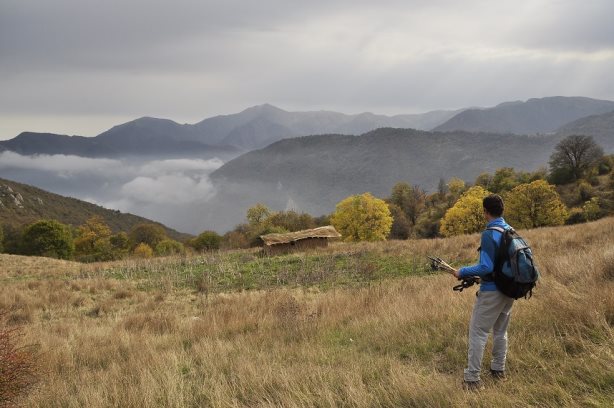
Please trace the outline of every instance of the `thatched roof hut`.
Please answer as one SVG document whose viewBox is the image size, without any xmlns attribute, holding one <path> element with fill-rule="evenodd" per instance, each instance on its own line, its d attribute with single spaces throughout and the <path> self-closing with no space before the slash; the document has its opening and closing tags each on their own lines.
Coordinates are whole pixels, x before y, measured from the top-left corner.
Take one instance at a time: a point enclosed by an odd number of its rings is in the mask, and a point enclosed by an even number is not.
<svg viewBox="0 0 614 408">
<path fill-rule="evenodd" d="M 288 233 L 274 233 L 260 236 L 264 244 L 264 251 L 268 254 L 276 254 L 321 247 L 327 247 L 329 239 L 342 237 L 333 226 L 325 226 L 316 228 Z"/>
</svg>

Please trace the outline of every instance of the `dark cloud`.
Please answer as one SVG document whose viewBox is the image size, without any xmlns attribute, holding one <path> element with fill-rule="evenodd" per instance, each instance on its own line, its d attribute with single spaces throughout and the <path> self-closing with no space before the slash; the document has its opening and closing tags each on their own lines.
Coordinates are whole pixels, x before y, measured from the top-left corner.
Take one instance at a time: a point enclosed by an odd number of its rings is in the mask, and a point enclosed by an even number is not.
<svg viewBox="0 0 614 408">
<path fill-rule="evenodd" d="M 294 2 L 279 0 L 247 1 L 80 0 L 32 1 L 2 1 L 0 17 L 0 138 L 9 138 L 28 128 L 30 122 L 42 131 L 46 118 L 64 118 L 64 132 L 54 120 L 54 131 L 91 135 L 102 130 L 100 123 L 117 124 L 116 117 L 158 116 L 191 123 L 212 115 L 235 112 L 251 105 L 269 102 L 288 109 L 330 109 L 348 112 L 407 113 L 434 109 L 493 105 L 502 101 L 552 95 L 580 95 L 608 99 L 614 98 L 614 85 L 608 79 L 614 71 L 614 27 L 609 20 L 614 13 L 614 2 L 602 0 L 588 2 L 531 0 L 511 2 L 474 1 L 397 1 L 377 2 L 357 0 Z M 98 117 L 89 124 L 83 118 Z"/>
</svg>

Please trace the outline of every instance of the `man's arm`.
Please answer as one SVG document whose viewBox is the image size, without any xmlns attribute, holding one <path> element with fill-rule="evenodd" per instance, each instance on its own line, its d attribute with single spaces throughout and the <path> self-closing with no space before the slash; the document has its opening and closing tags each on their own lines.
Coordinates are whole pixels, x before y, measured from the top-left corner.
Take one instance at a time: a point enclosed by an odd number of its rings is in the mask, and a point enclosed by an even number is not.
<svg viewBox="0 0 614 408">
<path fill-rule="evenodd" d="M 457 275 L 458 278 L 463 278 L 471 276 L 483 276 L 493 272 L 494 266 L 494 262 L 493 262 L 496 249 L 494 242 L 489 232 L 483 232 L 481 239 L 481 249 L 478 263 L 472 266 L 460 268 Z"/>
</svg>

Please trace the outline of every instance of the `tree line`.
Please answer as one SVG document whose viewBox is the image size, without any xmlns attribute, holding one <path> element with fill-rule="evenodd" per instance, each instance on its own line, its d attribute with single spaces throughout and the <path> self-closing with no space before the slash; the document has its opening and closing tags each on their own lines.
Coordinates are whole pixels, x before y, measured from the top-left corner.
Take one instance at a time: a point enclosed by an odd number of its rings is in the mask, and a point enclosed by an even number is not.
<svg viewBox="0 0 614 408">
<path fill-rule="evenodd" d="M 29 225 L 19 234 L 4 238 L 0 227 L 0 249 L 11 253 L 46 256 L 87 262 L 113 260 L 130 256 L 139 257 L 165 256 L 220 249 L 247 248 L 261 245 L 260 235 L 289 232 L 333 224 L 347 241 L 372 241 L 390 239 L 431 238 L 477 232 L 483 228 L 482 199 L 490 193 L 502 194 L 506 205 L 504 217 L 517 228 L 530 228 L 568 224 L 591 221 L 614 213 L 614 155 L 605 155 L 600 147 L 588 136 L 570 136 L 559 142 L 550 158 L 548 171 L 544 168 L 533 172 L 517 171 L 513 168 L 500 168 L 491 173 L 482 173 L 471 184 L 455 177 L 446 181 L 441 178 L 436 192 L 428 193 L 419 186 L 401 182 L 394 185 L 388 197 L 378 198 L 368 193 L 348 197 L 337 204 L 334 213 L 317 217 L 294 211 L 273 211 L 262 204 L 257 204 L 247 210 L 245 221 L 222 236 L 213 231 L 206 231 L 184 242 L 178 242 L 168 237 L 162 227 L 156 224 L 139 224 L 127 232 L 113 233 L 100 216 L 95 216 L 76 228 L 51 220 L 41 220 Z"/>
<path fill-rule="evenodd" d="M 190 252 L 198 252 L 206 250 L 218 249 L 221 241 L 221 236 L 213 231 L 205 231 L 199 235 L 184 242 L 179 242 L 168 237 L 163 227 L 153 223 L 143 223 L 135 226 L 127 232 L 112 233 L 111 229 L 100 216 L 93 216 L 81 225 L 75 228 L 52 219 L 42 219 L 28 225 L 19 233 L 3 239 L 2 228 L 0 228 L 0 251 L 16 254 L 48 257 L 86 262 L 109 261 L 129 257 L 146 258 L 157 256 L 181 255 Z"/>
</svg>

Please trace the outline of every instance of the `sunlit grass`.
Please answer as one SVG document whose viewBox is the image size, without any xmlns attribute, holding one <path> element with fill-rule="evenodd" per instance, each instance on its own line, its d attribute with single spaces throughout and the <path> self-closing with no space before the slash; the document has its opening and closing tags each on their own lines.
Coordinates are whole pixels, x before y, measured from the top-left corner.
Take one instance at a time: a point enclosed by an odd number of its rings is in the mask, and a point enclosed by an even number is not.
<svg viewBox="0 0 614 408">
<path fill-rule="evenodd" d="M 196 257 L 136 260 L 90 265 L 2 255 L 0 306 L 10 308 L 12 325 L 24 325 L 27 342 L 39 344 L 44 380 L 24 401 L 24 405 L 37 407 L 70 406 L 106 407 L 185 406 L 276 406 L 291 407 L 308 406 L 485 406 L 610 406 L 614 396 L 614 233 L 614 218 L 589 224 L 521 232 L 534 246 L 543 277 L 532 300 L 515 302 L 510 330 L 509 381 L 498 385 L 485 376 L 486 390 L 475 396 L 459 390 L 465 363 L 467 326 L 475 297 L 473 288 L 460 294 L 450 290 L 455 281 L 447 275 L 430 273 L 424 256 L 432 253 L 460 264 L 475 258 L 478 235 L 448 239 L 356 244 L 336 244 L 322 251 L 264 259 L 253 251 L 218 252 Z"/>
</svg>

